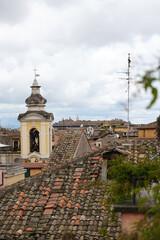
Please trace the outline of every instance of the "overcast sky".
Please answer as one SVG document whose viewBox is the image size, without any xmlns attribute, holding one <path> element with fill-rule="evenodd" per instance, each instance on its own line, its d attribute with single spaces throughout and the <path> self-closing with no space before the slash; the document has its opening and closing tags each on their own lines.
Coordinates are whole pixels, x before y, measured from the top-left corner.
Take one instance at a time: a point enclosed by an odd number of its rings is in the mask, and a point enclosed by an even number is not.
<svg viewBox="0 0 160 240">
<path fill-rule="evenodd" d="M 13 127 L 18 126 L 17 117 L 19 113 L 24 113 L 27 109 L 25 105 L 25 99 L 29 96 L 31 91 L 30 87 L 34 79 L 34 70 L 35 65 L 40 76 L 37 80 L 41 86 L 41 93 L 47 100 L 46 110 L 54 114 L 56 122 L 64 118 L 71 118 L 75 120 L 77 116 L 81 119 L 107 120 L 117 118 L 127 119 L 126 107 L 127 105 L 127 81 L 124 79 L 127 75 L 117 72 L 123 72 L 127 70 L 127 54 L 131 53 L 131 76 L 133 80 L 131 81 L 130 104 L 130 121 L 133 123 L 148 123 L 156 120 L 157 116 L 160 115 L 160 100 L 149 110 L 145 109 L 151 98 L 150 92 L 145 93 L 136 83 L 138 74 L 143 74 L 146 69 L 149 69 L 157 65 L 160 57 L 160 0 L 124 0 L 0 0 L 0 82 L 1 86 L 0 97 L 0 124 L 4 126 Z"/>
</svg>

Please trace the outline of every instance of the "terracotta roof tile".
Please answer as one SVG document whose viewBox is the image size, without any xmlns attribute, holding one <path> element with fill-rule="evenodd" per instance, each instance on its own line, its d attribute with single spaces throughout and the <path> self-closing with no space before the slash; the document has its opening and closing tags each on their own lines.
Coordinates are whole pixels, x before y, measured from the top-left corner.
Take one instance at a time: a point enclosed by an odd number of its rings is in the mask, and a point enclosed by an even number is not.
<svg viewBox="0 0 160 240">
<path fill-rule="evenodd" d="M 83 182 L 86 184 L 88 183 L 88 180 L 86 179 L 85 178 Z"/>
<path fill-rule="evenodd" d="M 73 179 L 80 179 L 81 178 L 81 174 L 82 173 L 73 175 Z"/>
<path fill-rule="evenodd" d="M 85 194 L 85 190 L 81 190 L 80 193 L 80 194 L 84 195 Z"/>
<path fill-rule="evenodd" d="M 19 199 L 16 203 L 16 205 L 19 205 L 20 203 Z"/>
<path fill-rule="evenodd" d="M 62 196 L 62 199 L 66 200 L 66 196 Z"/>
<path fill-rule="evenodd" d="M 43 194 L 46 196 L 50 195 L 49 194 L 49 191 L 47 191 Z"/>
<path fill-rule="evenodd" d="M 57 205 L 62 208 L 63 206 L 63 202 L 62 204 L 61 202 Z"/>
<path fill-rule="evenodd" d="M 12 211 L 12 212 L 9 213 L 10 216 L 12 216 L 16 213 Z"/>
<path fill-rule="evenodd" d="M 71 200 L 69 200 L 66 206 L 66 207 L 71 208 L 73 201 Z"/>
<path fill-rule="evenodd" d="M 82 215 L 80 218 L 81 221 L 85 221 L 86 218 L 85 215 Z"/>
<path fill-rule="evenodd" d="M 90 177 L 95 178 L 99 177 L 98 176 L 97 174 L 93 174 L 91 175 L 90 176 Z"/>
<path fill-rule="evenodd" d="M 75 181 L 76 183 L 80 183 L 80 179 L 78 177 Z"/>
<path fill-rule="evenodd" d="M 13 209 L 16 209 L 14 210 L 18 209 L 18 204 L 15 204 L 13 207 Z"/>
<path fill-rule="evenodd" d="M 94 168 L 98 167 L 97 166 L 96 162 L 94 165 Z"/>
<path fill-rule="evenodd" d="M 55 190 L 61 189 L 61 186 L 63 185 L 57 185 L 56 187 L 56 185 L 52 188 Z"/>
<path fill-rule="evenodd" d="M 22 192 L 19 194 L 20 195 L 18 196 L 23 198 L 24 196 L 24 192 Z"/>
<path fill-rule="evenodd" d="M 24 204 L 21 208 L 22 210 L 26 210 L 27 206 L 25 205 Z"/>
<path fill-rule="evenodd" d="M 45 209 L 49 208 L 53 208 L 54 206 L 54 204 L 49 204 L 45 206 Z"/>
<path fill-rule="evenodd" d="M 74 216 L 70 219 L 73 220 L 77 220 L 77 216 Z"/>
<path fill-rule="evenodd" d="M 73 190 L 77 190 L 79 185 L 77 182 L 75 184 L 74 182 Z"/>
<path fill-rule="evenodd" d="M 39 206 L 44 205 L 47 203 L 47 199 L 46 201 L 40 201 L 36 204 Z"/>
<path fill-rule="evenodd" d="M 82 172 L 83 170 L 83 168 L 77 168 L 76 167 L 75 172 Z"/>
<path fill-rule="evenodd" d="M 22 228 L 21 230 L 20 228 L 17 232 L 18 234 L 22 234 L 23 232 Z"/>
<path fill-rule="evenodd" d="M 57 177 L 56 182 L 63 182 L 64 180 L 65 179 L 58 178 Z"/>
<path fill-rule="evenodd" d="M 27 207 L 28 205 L 28 201 L 25 201 L 23 205 Z"/>
<path fill-rule="evenodd" d="M 50 197 L 53 198 L 58 198 L 59 197 L 59 193 L 52 193 Z"/>
<path fill-rule="evenodd" d="M 62 204 L 62 206 L 65 202 L 64 198 L 63 200 L 62 198 L 59 203 L 60 204 Z"/>
<path fill-rule="evenodd" d="M 50 209 L 45 209 L 44 213 L 42 214 L 47 215 L 52 215 L 53 209 L 49 208 Z"/>
<path fill-rule="evenodd" d="M 76 171 L 73 176 L 81 176 L 82 174 L 82 172 L 80 172 Z"/>
<path fill-rule="evenodd" d="M 75 225 L 79 225 L 80 223 L 79 219 L 78 221 L 77 219 L 74 224 Z"/>
<path fill-rule="evenodd" d="M 22 216 L 23 214 L 23 210 L 20 210 L 18 214 L 18 216 Z"/>
<path fill-rule="evenodd" d="M 73 190 L 72 193 L 72 194 L 76 194 L 77 192 L 77 190 Z"/>
<path fill-rule="evenodd" d="M 76 207 L 80 208 L 80 203 L 76 203 L 75 206 Z"/>
<path fill-rule="evenodd" d="M 19 198 L 18 196 L 18 201 L 22 201 L 23 199 L 23 197 L 21 195 Z"/>
<path fill-rule="evenodd" d="M 97 160 L 101 157 L 99 156 L 96 156 L 92 157 L 92 159 Z"/>
<path fill-rule="evenodd" d="M 29 227 L 25 230 L 28 231 L 33 231 L 33 228 Z"/>
<path fill-rule="evenodd" d="M 62 186 L 63 184 L 63 182 L 58 182 L 56 181 L 54 185 L 55 186 Z"/>
</svg>

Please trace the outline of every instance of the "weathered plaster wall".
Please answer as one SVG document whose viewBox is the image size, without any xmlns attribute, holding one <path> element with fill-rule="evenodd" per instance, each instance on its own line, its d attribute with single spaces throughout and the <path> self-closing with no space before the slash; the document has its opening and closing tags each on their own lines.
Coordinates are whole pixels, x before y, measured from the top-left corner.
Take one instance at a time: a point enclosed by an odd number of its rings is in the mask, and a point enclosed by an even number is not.
<svg viewBox="0 0 160 240">
<path fill-rule="evenodd" d="M 22 173 L 11 177 L 7 177 L 7 179 L 5 175 L 6 181 L 6 184 L 7 186 L 17 182 L 24 179 L 24 173 Z"/>
<path fill-rule="evenodd" d="M 41 158 L 48 158 L 52 150 L 52 142 L 51 144 L 52 139 L 51 122 L 49 121 L 43 122 L 37 121 L 27 122 L 27 121 L 21 123 L 21 152 L 22 158 L 29 158 L 32 154 L 33 156 L 32 152 L 30 155 L 30 131 L 32 128 L 36 128 L 39 132 L 39 134 L 40 152 L 38 153 L 35 152 L 35 154 Z"/>
<path fill-rule="evenodd" d="M 144 218 L 144 214 L 142 213 L 122 213 L 121 218 L 121 231 L 124 232 L 129 232 L 131 231 L 133 227 L 135 222 L 138 222 Z"/>
<path fill-rule="evenodd" d="M 138 137 L 141 138 L 155 138 L 156 136 L 156 130 L 154 129 L 139 129 L 138 132 Z"/>
<path fill-rule="evenodd" d="M 36 175 L 37 174 L 41 172 L 41 169 L 31 169 L 30 172 L 30 176 Z"/>
</svg>

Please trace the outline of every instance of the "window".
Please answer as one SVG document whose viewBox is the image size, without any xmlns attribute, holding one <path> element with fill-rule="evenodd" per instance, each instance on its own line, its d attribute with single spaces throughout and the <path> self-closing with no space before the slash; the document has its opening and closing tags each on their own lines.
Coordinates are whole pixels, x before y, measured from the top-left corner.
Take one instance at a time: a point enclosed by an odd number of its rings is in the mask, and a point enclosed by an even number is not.
<svg viewBox="0 0 160 240">
<path fill-rule="evenodd" d="M 13 147 L 14 151 L 17 151 L 19 147 L 19 146 L 18 142 L 19 144 L 18 140 L 14 140 L 13 143 Z"/>
<path fill-rule="evenodd" d="M 20 161 L 20 159 L 19 158 L 15 158 L 14 161 L 14 163 L 19 163 Z"/>
<path fill-rule="evenodd" d="M 0 175 L 0 186 L 3 186 L 4 182 L 4 174 L 1 170 Z"/>
<path fill-rule="evenodd" d="M 30 130 L 30 152 L 35 152 L 33 151 L 38 152 L 39 152 L 39 131 L 38 133 L 37 129 L 34 128 Z"/>
<path fill-rule="evenodd" d="M 30 169 L 27 169 L 26 173 L 25 174 L 25 178 L 31 177 L 30 176 Z"/>
</svg>

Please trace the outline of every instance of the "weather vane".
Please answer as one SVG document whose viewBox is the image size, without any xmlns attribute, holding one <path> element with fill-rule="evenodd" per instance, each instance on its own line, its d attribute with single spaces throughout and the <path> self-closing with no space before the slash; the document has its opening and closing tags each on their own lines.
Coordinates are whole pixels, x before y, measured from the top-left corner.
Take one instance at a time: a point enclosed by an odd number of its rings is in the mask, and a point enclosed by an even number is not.
<svg viewBox="0 0 160 240">
<path fill-rule="evenodd" d="M 35 74 L 35 81 L 37 76 L 38 77 L 41 75 L 36 73 L 37 70 L 35 66 L 34 70 Z"/>
</svg>

